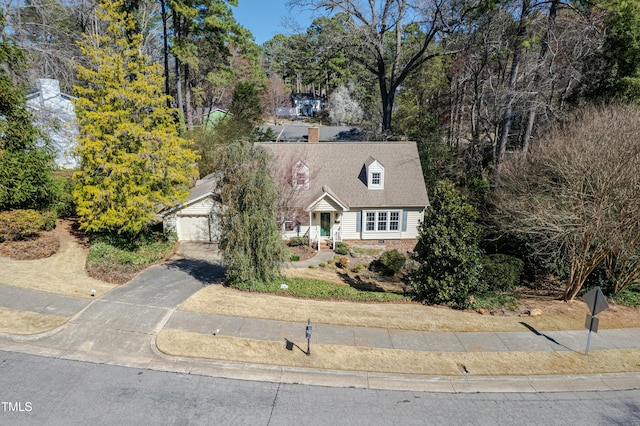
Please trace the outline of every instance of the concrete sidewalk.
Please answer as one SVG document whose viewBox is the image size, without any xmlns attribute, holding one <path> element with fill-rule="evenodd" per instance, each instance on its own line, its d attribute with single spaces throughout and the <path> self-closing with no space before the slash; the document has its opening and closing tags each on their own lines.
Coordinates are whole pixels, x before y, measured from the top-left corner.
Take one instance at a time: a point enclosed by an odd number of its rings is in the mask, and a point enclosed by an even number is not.
<svg viewBox="0 0 640 426">
<path fill-rule="evenodd" d="M 571 351 L 584 353 L 587 339 L 587 330 L 577 330 L 540 332 L 525 324 L 522 332 L 445 332 L 417 331 L 321 324 L 314 324 L 311 343 L 316 344 L 329 344 L 333 345 L 436 352 L 548 352 Z M 300 323 L 236 317 L 206 314 L 183 311 L 176 311 L 164 326 L 165 330 L 182 331 L 258 340 L 281 342 L 285 339 L 296 342 L 306 342 L 305 333 L 306 323 Z M 611 349 L 640 349 L 640 328 L 602 330 L 591 337 L 590 350 Z"/>
</svg>

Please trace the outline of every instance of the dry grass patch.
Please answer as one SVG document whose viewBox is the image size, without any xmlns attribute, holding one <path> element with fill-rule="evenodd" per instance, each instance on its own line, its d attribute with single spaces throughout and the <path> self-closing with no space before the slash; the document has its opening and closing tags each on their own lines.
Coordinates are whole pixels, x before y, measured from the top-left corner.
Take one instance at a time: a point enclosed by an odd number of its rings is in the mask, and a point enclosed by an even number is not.
<svg viewBox="0 0 640 426">
<path fill-rule="evenodd" d="M 32 260 L 16 260 L 0 256 L 0 271 L 2 271 L 3 283 L 11 286 L 31 289 L 80 298 L 91 298 L 91 289 L 96 289 L 95 297 L 99 297 L 114 287 L 114 285 L 87 276 L 85 268 L 86 258 L 86 251 L 64 227 L 57 227 L 55 231 L 60 240 L 60 249 L 53 255 L 44 259 Z"/>
<path fill-rule="evenodd" d="M 284 321 L 305 322 L 309 319 L 313 322 L 329 324 L 425 331 L 490 331 L 494 332 L 507 331 L 527 331 L 522 322 L 541 331 L 582 329 L 587 308 L 583 301 L 568 302 L 549 301 L 548 310 L 543 310 L 543 315 L 538 317 L 506 317 L 483 315 L 470 311 L 460 311 L 442 307 L 435 307 L 414 303 L 362 303 L 306 300 L 280 296 L 240 291 L 216 285 L 211 285 L 200 290 L 181 305 L 180 309 L 187 311 L 223 315 Z M 640 326 L 640 317 L 638 309 L 623 309 L 619 307 L 600 314 L 600 328 L 635 327 Z M 612 319 L 623 313 L 624 321 L 618 322 Z"/>
<path fill-rule="evenodd" d="M 295 367 L 354 371 L 445 376 L 461 376 L 465 367 L 470 375 L 481 376 L 561 375 L 566 374 L 592 374 L 640 371 L 640 350 L 633 349 L 591 351 L 588 357 L 581 353 L 571 352 L 453 352 L 444 353 L 328 345 L 311 345 L 311 356 L 307 356 L 303 351 L 296 347 L 291 351 L 285 350 L 285 342 L 275 342 L 163 330 L 157 337 L 156 344 L 160 351 L 172 356 L 189 357 Z"/>
<path fill-rule="evenodd" d="M 318 268 L 311 269 L 307 268 L 288 268 L 281 271 L 283 276 L 292 278 L 295 277 L 308 278 L 321 280 L 336 284 L 344 284 L 344 280 L 341 279 L 334 270 Z"/>
<path fill-rule="evenodd" d="M 37 334 L 49 331 L 61 326 L 66 323 L 70 318 L 52 315 L 41 314 L 29 311 L 15 310 L 13 309 L 0 307 L 0 333 L 6 333 L 24 335 L 28 335 Z"/>
</svg>

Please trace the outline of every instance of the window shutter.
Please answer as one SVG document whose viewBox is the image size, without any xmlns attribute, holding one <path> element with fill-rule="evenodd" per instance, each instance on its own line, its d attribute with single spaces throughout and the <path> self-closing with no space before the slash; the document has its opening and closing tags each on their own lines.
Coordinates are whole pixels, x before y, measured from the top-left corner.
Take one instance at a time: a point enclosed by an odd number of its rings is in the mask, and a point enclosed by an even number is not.
<svg viewBox="0 0 640 426">
<path fill-rule="evenodd" d="M 361 232 L 362 226 L 362 211 L 357 211 L 356 222 L 356 232 Z"/>
<path fill-rule="evenodd" d="M 402 216 L 402 232 L 406 232 L 407 230 L 408 211 L 404 210 L 403 209 Z"/>
</svg>

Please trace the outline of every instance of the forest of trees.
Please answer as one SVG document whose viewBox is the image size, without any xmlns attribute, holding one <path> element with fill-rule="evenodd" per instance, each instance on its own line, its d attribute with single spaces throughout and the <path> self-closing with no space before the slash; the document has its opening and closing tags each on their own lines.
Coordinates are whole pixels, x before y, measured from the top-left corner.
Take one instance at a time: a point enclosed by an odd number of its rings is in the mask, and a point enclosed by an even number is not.
<svg viewBox="0 0 640 426">
<path fill-rule="evenodd" d="M 259 47 L 233 16 L 233 9 L 240 0 L 122 0 L 113 5 L 92 0 L 0 0 L 0 84 L 16 91 L 0 94 L 0 131 L 0 161 L 8 161 L 16 145 L 42 156 L 43 170 L 52 167 L 45 151 L 35 147 L 38 132 L 19 120 L 30 140 L 12 143 L 7 120 L 24 113 L 18 98 L 41 77 L 58 79 L 64 91 L 79 97 L 83 165 L 75 184 L 80 214 L 85 202 L 93 206 L 104 196 L 91 185 L 99 185 L 103 168 L 96 152 L 121 149 L 125 139 L 128 150 L 148 162 L 118 156 L 121 182 L 133 169 L 148 172 L 146 181 L 117 187 L 110 177 L 111 191 L 121 195 L 147 185 L 145 198 L 135 202 L 147 209 L 130 231 L 138 232 L 154 207 L 175 195 L 167 187 L 184 186 L 193 176 L 194 151 L 200 153 L 200 172 L 214 170 L 217 159 L 210 158 L 211 146 L 224 135 L 248 138 L 253 125 L 262 121 L 277 122 L 276 109 L 287 104 L 290 92 L 327 96 L 327 108 L 315 120 L 358 125 L 369 140 L 413 140 L 418 143 L 425 179 L 431 191 L 444 177 L 455 183 L 479 212 L 475 220 L 482 229 L 484 249 L 516 255 L 566 280 L 565 299 L 572 299 L 593 276 L 609 283 L 613 293 L 637 282 L 640 268 L 640 229 L 631 212 L 638 211 L 639 148 L 636 109 L 640 100 L 640 3 L 620 0 L 469 0 L 380 0 L 367 2 L 344 0 L 288 0 L 292 10 L 313 9 L 316 17 L 307 29 L 293 34 L 279 34 Z M 230 109 L 238 116 L 221 127 L 217 139 L 196 131 L 212 108 Z M 43 194 L 33 195 L 33 202 L 20 201 L 26 195 L 7 192 L 0 181 L 0 202 L 10 206 L 40 206 L 54 203 Z M 124 221 L 88 212 L 84 229 L 105 230 L 120 229 Z M 115 141 L 104 137 L 126 121 L 121 115 L 105 121 L 117 103 L 131 122 Z M 169 171 L 163 175 L 148 165 L 151 157 Z M 110 20 L 98 12 L 100 4 L 114 14 Z M 126 73 L 108 72 L 107 63 L 122 67 Z M 115 99 L 108 106 L 98 101 L 103 95 Z M 0 170 L 0 179 L 16 177 Z M 625 224 L 624 228 L 606 225 L 617 221 Z M 616 186 L 599 185 L 615 178 Z M 578 138 L 587 146 L 568 144 Z M 115 87 L 124 89 L 119 100 Z M 602 161 L 590 161 L 587 152 Z M 625 170 L 612 176 L 603 172 Z M 615 232 L 616 243 L 607 243 Z M 39 179 L 52 180 L 45 172 Z M 124 216 L 131 207 L 122 205 Z"/>
<path fill-rule="evenodd" d="M 288 101 L 286 93 L 305 92 L 340 98 L 349 92 L 348 103 L 357 103 L 361 110 L 352 124 L 366 126 L 376 138 L 433 138 L 434 133 L 451 148 L 465 149 L 467 167 L 483 175 L 489 162 L 497 168 L 507 152 L 529 149 L 532 139 L 561 120 L 564 113 L 588 100 L 632 99 L 639 94 L 637 61 L 640 56 L 640 7 L 634 2 L 596 0 L 579 2 L 556 0 L 467 1 L 393 1 L 359 2 L 328 0 L 289 0 L 294 12 L 302 8 L 317 10 L 317 17 L 305 32 L 277 36 L 257 47 L 250 32 L 235 21 L 232 11 L 238 0 L 204 0 L 190 1 L 126 0 L 123 6 L 136 17 L 135 31 L 142 35 L 142 51 L 163 67 L 165 75 L 165 94 L 170 95 L 186 126 L 197 126 L 212 107 L 229 108 L 234 87 L 241 81 L 249 81 L 262 91 L 265 114 Z M 0 2 L 7 22 L 4 32 L 31 58 L 27 71 L 15 76 L 17 82 L 32 88 L 39 77 L 60 79 L 64 92 L 73 94 L 72 88 L 80 83 L 73 64 L 84 61 L 78 43 L 83 35 L 106 30 L 95 14 L 96 3 L 90 0 L 28 0 Z"/>
</svg>

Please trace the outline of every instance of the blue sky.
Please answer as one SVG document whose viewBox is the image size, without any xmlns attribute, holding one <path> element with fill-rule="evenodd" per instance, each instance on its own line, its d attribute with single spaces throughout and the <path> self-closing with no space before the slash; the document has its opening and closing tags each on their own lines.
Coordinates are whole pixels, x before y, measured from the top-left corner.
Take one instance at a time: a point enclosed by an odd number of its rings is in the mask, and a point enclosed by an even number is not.
<svg viewBox="0 0 640 426">
<path fill-rule="evenodd" d="M 294 10 L 291 14 L 286 4 L 286 0 L 238 0 L 238 6 L 232 8 L 234 16 L 237 22 L 252 32 L 255 38 L 255 42 L 260 45 L 272 38 L 279 33 L 289 35 L 294 32 L 285 22 L 296 24 L 300 30 L 295 32 L 305 31 L 313 20 L 311 11 L 306 11 Z"/>
</svg>

